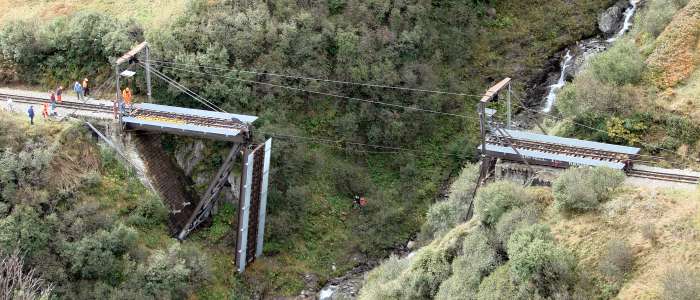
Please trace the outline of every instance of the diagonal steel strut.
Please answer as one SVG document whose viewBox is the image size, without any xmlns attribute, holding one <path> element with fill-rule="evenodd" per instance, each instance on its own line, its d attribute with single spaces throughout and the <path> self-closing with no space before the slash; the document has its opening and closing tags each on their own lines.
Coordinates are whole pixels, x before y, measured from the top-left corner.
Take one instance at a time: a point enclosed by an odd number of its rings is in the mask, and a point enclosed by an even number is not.
<svg viewBox="0 0 700 300">
<path fill-rule="evenodd" d="M 216 198 L 225 184 L 235 162 L 237 156 L 243 144 L 237 143 L 233 145 L 229 154 L 213 179 L 204 195 L 178 236 L 178 240 L 183 240 L 199 225 L 206 220 L 210 213 Z"/>
</svg>

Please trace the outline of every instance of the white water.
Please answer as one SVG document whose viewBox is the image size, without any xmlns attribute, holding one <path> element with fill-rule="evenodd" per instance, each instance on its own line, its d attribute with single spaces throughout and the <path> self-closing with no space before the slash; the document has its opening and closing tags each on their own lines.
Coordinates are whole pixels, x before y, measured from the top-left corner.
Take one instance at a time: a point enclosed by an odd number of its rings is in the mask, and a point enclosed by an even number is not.
<svg viewBox="0 0 700 300">
<path fill-rule="evenodd" d="M 553 106 L 556 99 L 557 93 L 565 84 L 566 72 L 567 68 L 571 65 L 571 61 L 573 57 L 570 52 L 568 49 L 561 64 L 561 71 L 560 76 L 556 84 L 549 86 L 549 92 L 546 98 L 546 102 L 542 112 L 550 112 Z"/>
<path fill-rule="evenodd" d="M 634 15 L 637 9 L 638 3 L 639 5 L 640 0 L 630 0 L 630 7 L 627 8 L 624 13 L 624 20 L 623 25 L 619 32 L 617 33 L 612 37 L 607 40 L 609 42 L 613 42 L 618 39 L 622 36 L 628 31 L 632 24 L 632 18 Z"/>
<path fill-rule="evenodd" d="M 545 105 L 542 111 L 546 113 L 550 112 L 556 100 L 557 94 L 561 88 L 565 85 L 565 71 L 570 65 L 572 57 L 568 49 L 567 52 L 563 59 L 561 66 L 562 70 L 559 79 L 556 84 L 550 86 L 548 96 L 547 94 Z M 630 6 L 624 11 L 624 21 L 621 29 L 612 37 L 605 41 L 609 44 L 615 41 L 625 34 L 629 30 L 632 25 L 632 19 L 638 7 L 638 5 L 641 0 L 629 0 Z"/>
<path fill-rule="evenodd" d="M 319 300 L 327 300 L 331 299 L 331 297 L 335 292 L 337 288 L 337 286 L 332 286 L 332 285 L 322 289 L 319 293 Z"/>
</svg>

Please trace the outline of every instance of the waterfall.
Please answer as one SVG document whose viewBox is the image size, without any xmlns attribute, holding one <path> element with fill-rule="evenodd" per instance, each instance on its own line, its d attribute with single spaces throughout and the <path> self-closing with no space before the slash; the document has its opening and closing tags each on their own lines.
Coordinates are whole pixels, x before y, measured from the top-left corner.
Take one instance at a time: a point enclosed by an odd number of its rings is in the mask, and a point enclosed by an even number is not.
<svg viewBox="0 0 700 300">
<path fill-rule="evenodd" d="M 613 42 L 619 38 L 623 35 L 628 31 L 632 24 L 632 17 L 633 17 L 635 13 L 640 0 L 630 0 L 630 6 L 625 10 L 624 15 L 624 20 L 621 30 L 612 37 L 607 40 L 607 42 Z"/>
<path fill-rule="evenodd" d="M 549 86 L 549 91 L 545 99 L 546 100 L 542 112 L 549 113 L 552 109 L 556 100 L 557 94 L 565 84 L 566 70 L 571 67 L 571 63 L 574 57 L 571 54 L 569 48 L 563 58 L 561 64 L 561 73 L 557 82 L 557 83 Z M 626 33 L 632 25 L 632 19 L 636 11 L 641 0 L 629 0 L 630 6 L 625 9 L 624 14 L 624 20 L 621 29 L 611 37 L 606 40 L 596 39 L 590 40 L 591 45 L 597 45 L 594 47 L 599 47 L 602 43 L 603 50 Z M 577 46 L 577 48 L 586 48 L 586 42 L 581 45 Z M 593 53 L 599 52 L 598 50 Z"/>
<path fill-rule="evenodd" d="M 557 93 L 565 84 L 566 74 L 567 69 L 570 65 L 573 58 L 569 49 L 567 51 L 562 61 L 561 66 L 561 72 L 557 83 L 549 86 L 549 92 L 546 98 L 546 102 L 544 107 L 543 112 L 550 112 L 556 99 Z"/>
</svg>

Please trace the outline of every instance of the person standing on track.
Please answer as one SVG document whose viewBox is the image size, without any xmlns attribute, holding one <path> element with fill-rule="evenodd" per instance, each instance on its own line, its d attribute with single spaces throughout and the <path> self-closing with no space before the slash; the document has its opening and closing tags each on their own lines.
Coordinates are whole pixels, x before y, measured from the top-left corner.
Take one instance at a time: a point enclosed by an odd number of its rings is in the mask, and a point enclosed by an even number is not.
<svg viewBox="0 0 700 300">
<path fill-rule="evenodd" d="M 132 94 L 131 90 L 127 87 L 123 90 L 122 95 L 123 99 L 127 106 L 131 107 Z"/>
<path fill-rule="evenodd" d="M 82 100 L 83 92 L 82 86 L 77 80 L 74 84 L 73 89 L 76 93 L 78 100 Z"/>
<path fill-rule="evenodd" d="M 49 103 L 43 103 L 42 106 L 42 115 L 45 120 L 49 117 Z"/>
<path fill-rule="evenodd" d="M 8 97 L 6 103 L 6 110 L 9 112 L 14 112 L 13 104 L 13 100 L 12 99 Z"/>
<path fill-rule="evenodd" d="M 34 125 L 33 120 L 33 119 L 35 115 L 34 111 L 33 106 L 30 106 L 27 112 L 28 114 L 28 116 L 30 120 L 30 125 Z"/>
<path fill-rule="evenodd" d="M 59 86 L 56 91 L 55 94 L 56 94 L 56 98 L 59 104 L 63 103 L 62 102 L 62 98 L 63 86 Z"/>
<path fill-rule="evenodd" d="M 88 97 L 90 95 L 90 91 L 88 83 L 88 78 L 84 78 L 83 83 L 82 81 L 82 86 L 84 97 Z"/>
</svg>

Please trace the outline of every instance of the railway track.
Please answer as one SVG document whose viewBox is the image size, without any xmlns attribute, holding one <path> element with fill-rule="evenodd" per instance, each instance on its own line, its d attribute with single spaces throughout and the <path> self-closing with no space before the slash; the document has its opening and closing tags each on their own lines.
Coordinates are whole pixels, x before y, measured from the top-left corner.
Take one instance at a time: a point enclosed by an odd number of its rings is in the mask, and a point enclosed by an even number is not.
<svg viewBox="0 0 700 300">
<path fill-rule="evenodd" d="M 152 110 L 136 109 L 129 112 L 130 116 L 141 119 L 169 119 L 176 123 L 184 123 L 194 125 L 214 127 L 241 130 L 248 130 L 248 126 L 244 124 L 235 122 L 236 121 L 181 114 L 176 114 Z M 59 108 L 76 109 L 77 110 L 108 113 L 113 113 L 114 109 L 112 105 L 87 103 L 70 101 L 64 101 L 56 106 Z M 12 98 L 16 103 L 35 104 L 39 105 L 48 102 L 48 99 L 36 97 L 0 93 L 0 99 Z"/>
<path fill-rule="evenodd" d="M 624 162 L 632 158 L 627 154 L 616 152 L 588 148 L 568 146 L 560 144 L 539 142 L 512 138 L 509 138 L 510 142 L 517 148 L 555 154 L 562 154 L 575 157 L 587 157 L 603 161 L 618 162 Z M 492 137 L 487 140 L 487 143 L 495 144 L 506 147 L 510 146 L 505 140 L 505 138 Z"/>
<path fill-rule="evenodd" d="M 634 169 L 627 171 L 628 176 L 643 178 L 659 180 L 676 182 L 696 184 L 700 181 L 700 177 L 696 176 L 688 175 L 676 174 L 659 172 Z"/>
<path fill-rule="evenodd" d="M 516 148 L 555 154 L 561 154 L 569 156 L 590 158 L 603 161 L 618 162 L 623 163 L 631 161 L 636 161 L 636 157 L 628 154 L 581 147 L 575 147 L 566 145 L 525 140 L 513 138 L 507 138 Z M 627 176 L 665 181 L 695 184 L 700 183 L 700 177 L 691 175 L 686 175 L 654 171 L 641 170 L 633 168 L 626 170 Z M 493 136 L 486 140 L 488 143 L 506 147 L 511 147 L 505 137 L 497 137 Z"/>
<path fill-rule="evenodd" d="M 87 103 L 68 101 L 64 101 L 59 104 L 57 102 L 57 107 L 60 108 L 76 109 L 85 111 L 102 112 L 112 113 L 113 107 L 110 105 L 104 105 Z M 4 99 L 11 98 L 15 102 L 19 103 L 32 104 L 40 104 L 47 103 L 49 99 L 45 99 L 37 97 L 25 96 L 10 94 L 6 94 L 0 93 L 0 99 Z"/>
</svg>

